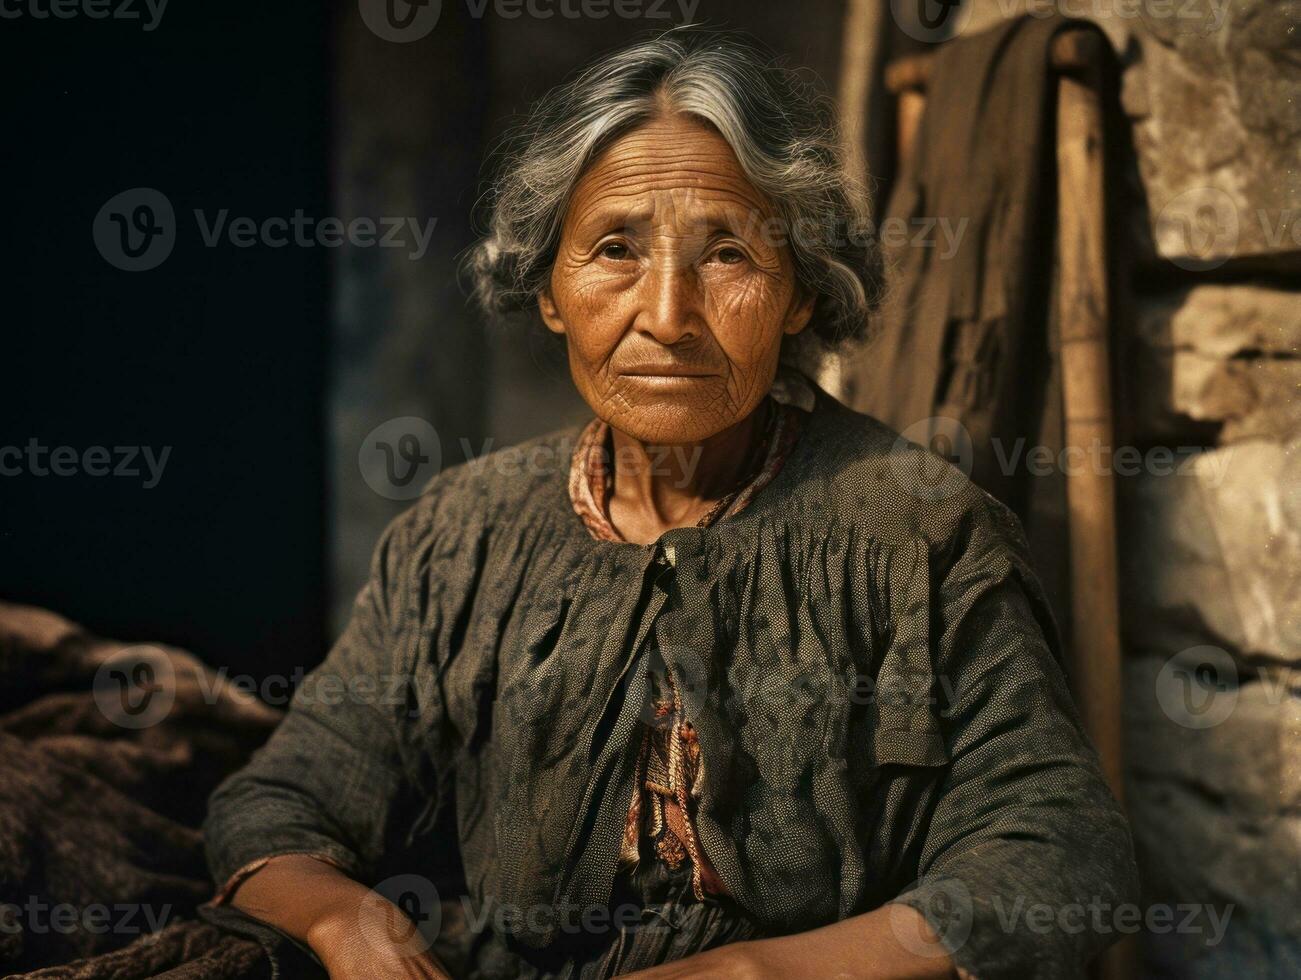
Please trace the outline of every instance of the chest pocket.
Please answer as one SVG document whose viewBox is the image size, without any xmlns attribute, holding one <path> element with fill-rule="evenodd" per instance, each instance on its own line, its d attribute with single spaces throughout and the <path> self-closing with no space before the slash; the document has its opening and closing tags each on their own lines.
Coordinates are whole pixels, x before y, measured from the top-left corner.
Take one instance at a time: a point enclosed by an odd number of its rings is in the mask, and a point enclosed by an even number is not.
<svg viewBox="0 0 1301 980">
<path fill-rule="evenodd" d="M 891 765 L 929 767 L 948 766 L 949 756 L 945 746 L 936 712 L 930 707 L 924 705 L 915 708 L 883 710 L 879 713 L 873 739 L 873 756 L 876 766 Z"/>
</svg>

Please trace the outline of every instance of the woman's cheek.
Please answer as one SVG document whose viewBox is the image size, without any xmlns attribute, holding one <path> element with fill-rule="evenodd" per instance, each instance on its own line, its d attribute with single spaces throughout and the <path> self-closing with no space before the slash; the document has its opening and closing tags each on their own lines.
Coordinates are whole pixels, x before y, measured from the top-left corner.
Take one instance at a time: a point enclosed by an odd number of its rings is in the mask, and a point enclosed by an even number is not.
<svg viewBox="0 0 1301 980">
<path fill-rule="evenodd" d="M 608 274 L 589 278 L 581 283 L 571 283 L 561 307 L 565 319 L 571 372 L 581 394 L 592 404 L 607 403 L 619 400 L 619 378 L 610 371 L 612 358 L 625 333 L 625 325 L 632 319 L 630 291 Z"/>
<path fill-rule="evenodd" d="M 620 325 L 627 316 L 631 298 L 627 275 L 614 274 L 599 270 L 590 270 L 569 278 L 559 298 L 559 305 L 572 343 L 576 343 L 583 351 L 598 353 L 606 348 L 612 348 L 621 333 Z"/>
<path fill-rule="evenodd" d="M 734 364 L 765 364 L 772 352 L 780 346 L 782 315 L 785 305 L 779 288 L 768 277 L 758 274 L 735 277 L 729 281 L 714 281 L 708 292 L 711 324 L 715 326 L 716 338 Z"/>
</svg>

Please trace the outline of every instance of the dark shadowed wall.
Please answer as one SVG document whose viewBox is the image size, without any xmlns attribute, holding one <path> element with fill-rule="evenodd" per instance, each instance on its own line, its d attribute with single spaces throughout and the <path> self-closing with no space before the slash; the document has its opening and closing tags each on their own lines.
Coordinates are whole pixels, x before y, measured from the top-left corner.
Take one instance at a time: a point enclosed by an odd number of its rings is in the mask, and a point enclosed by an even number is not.
<svg viewBox="0 0 1301 980">
<path fill-rule="evenodd" d="M 169 4 L 153 22 L 145 4 L 133 4 L 136 19 L 33 16 L 20 4 L 0 22 L 0 74 L 4 92 L 4 296 L 0 316 L 0 597 L 54 608 L 109 636 L 176 641 L 238 671 L 283 670 L 322 649 L 325 599 L 323 375 L 327 345 L 327 247 L 270 244 L 255 231 L 249 245 L 237 220 L 326 216 L 330 37 L 323 3 L 278 1 L 274 4 Z M 122 221 L 134 260 L 121 249 Z"/>
</svg>

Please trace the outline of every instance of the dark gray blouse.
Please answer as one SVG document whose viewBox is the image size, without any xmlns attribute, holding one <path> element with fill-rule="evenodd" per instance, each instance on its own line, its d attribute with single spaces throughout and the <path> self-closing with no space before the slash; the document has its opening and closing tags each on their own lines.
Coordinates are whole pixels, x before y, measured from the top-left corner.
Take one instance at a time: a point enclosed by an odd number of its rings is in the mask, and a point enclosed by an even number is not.
<svg viewBox="0 0 1301 980">
<path fill-rule="evenodd" d="M 567 915 L 610 905 L 651 670 L 668 669 L 680 690 L 703 751 L 695 818 L 701 845 L 744 916 L 768 936 L 806 930 L 898 900 L 925 913 L 963 970 L 981 978 L 1072 975 L 1112 937 L 1094 926 L 1088 908 L 1135 900 L 1136 880 L 1129 830 L 1102 777 L 1067 690 L 1055 629 L 1012 514 L 933 456 L 820 391 L 803 434 L 777 477 L 739 514 L 712 527 L 673 529 L 650 546 L 594 540 L 571 507 L 566 484 L 577 427 L 446 470 L 384 533 L 350 624 L 323 664 L 303 683 L 285 720 L 262 750 L 213 795 L 206 831 L 211 867 L 219 883 L 262 856 L 294 852 L 318 854 L 371 884 L 394 842 L 420 842 L 453 800 L 459 847 L 472 909 L 495 909 L 486 945 L 545 976 L 558 947 L 574 942 Z"/>
</svg>

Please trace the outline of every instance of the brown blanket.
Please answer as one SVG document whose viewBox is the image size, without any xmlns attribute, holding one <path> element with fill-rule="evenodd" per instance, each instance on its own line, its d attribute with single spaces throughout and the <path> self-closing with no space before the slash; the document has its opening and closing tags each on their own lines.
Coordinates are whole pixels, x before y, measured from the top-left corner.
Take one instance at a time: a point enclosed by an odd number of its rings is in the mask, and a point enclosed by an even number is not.
<svg viewBox="0 0 1301 980">
<path fill-rule="evenodd" d="M 228 684 L 187 652 L 157 644 L 139 648 L 94 637 L 78 626 L 45 610 L 0 603 L 0 975 L 47 978 L 184 978 L 188 980 L 269 976 L 269 963 L 260 944 L 223 933 L 196 918 L 196 908 L 213 895 L 198 829 L 208 795 L 222 778 L 243 763 L 279 720 L 279 713 Z"/>
</svg>

